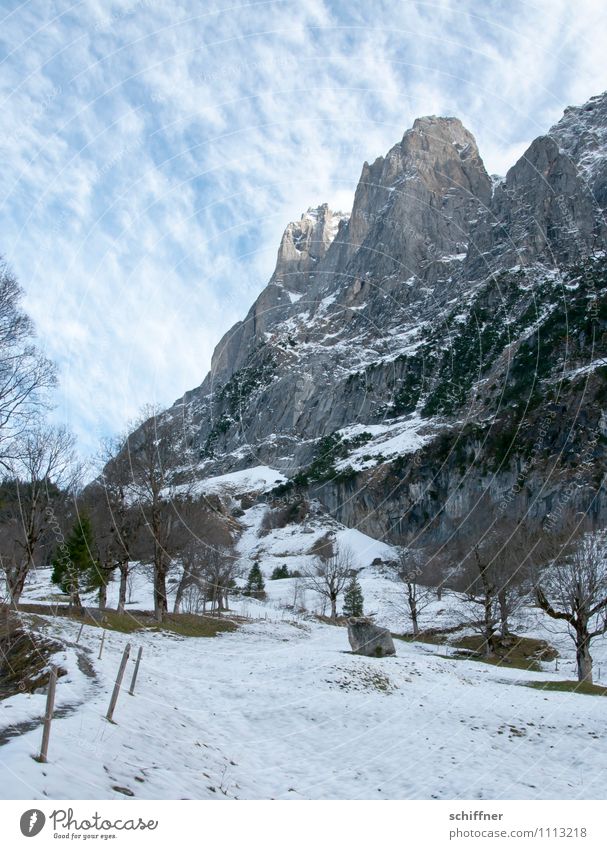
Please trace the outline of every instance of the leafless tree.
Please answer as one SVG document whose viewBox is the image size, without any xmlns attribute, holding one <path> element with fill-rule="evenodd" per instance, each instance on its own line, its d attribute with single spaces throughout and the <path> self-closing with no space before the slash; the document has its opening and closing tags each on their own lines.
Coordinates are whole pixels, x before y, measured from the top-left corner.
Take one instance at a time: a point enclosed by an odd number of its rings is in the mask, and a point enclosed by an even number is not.
<svg viewBox="0 0 607 849">
<path fill-rule="evenodd" d="M 0 462 L 6 464 L 7 459 L 14 458 L 15 440 L 36 417 L 40 417 L 41 410 L 46 404 L 45 392 L 56 385 L 56 374 L 54 365 L 42 355 L 33 343 L 34 331 L 32 321 L 21 308 L 22 291 L 16 279 L 4 262 L 0 262 Z"/>
<path fill-rule="evenodd" d="M 337 618 L 337 604 L 339 596 L 343 591 L 354 570 L 354 563 L 352 554 L 347 548 L 336 551 L 333 545 L 326 544 L 317 555 L 315 564 L 302 573 L 307 586 L 329 602 L 331 610 L 330 619 L 335 622 Z"/>
<path fill-rule="evenodd" d="M 501 515 L 489 497 L 485 495 L 460 529 L 459 536 L 446 547 L 451 551 L 456 567 L 452 570 L 454 587 L 462 590 L 473 608 L 480 609 L 480 619 L 475 615 L 471 624 L 483 636 L 483 652 L 488 656 L 493 654 L 501 638 L 507 637 L 510 631 L 510 619 L 524 598 L 526 581 L 529 589 L 530 565 L 538 554 L 537 528 L 523 517 Z"/>
<path fill-rule="evenodd" d="M 29 571 L 36 565 L 36 559 L 46 539 L 50 527 L 57 524 L 61 510 L 60 501 L 75 490 L 79 469 L 76 459 L 74 437 L 63 428 L 40 425 L 24 432 L 12 443 L 10 467 L 13 496 L 4 510 L 4 521 L 11 529 L 15 545 L 14 558 L 5 563 L 9 596 L 12 604 L 18 604 Z"/>
<path fill-rule="evenodd" d="M 419 624 L 420 616 L 433 600 L 434 592 L 423 582 L 425 570 L 428 566 L 423 554 L 406 547 L 398 548 L 397 560 L 387 564 L 384 570 L 390 578 L 401 583 L 404 593 L 394 600 L 392 605 L 399 613 L 403 613 L 410 620 L 413 634 L 417 635 L 420 629 Z"/>
<path fill-rule="evenodd" d="M 171 539 L 179 520 L 175 502 L 177 497 L 185 494 L 186 485 L 175 485 L 175 472 L 183 464 L 184 456 L 178 427 L 175 422 L 160 414 L 156 408 L 149 407 L 144 410 L 136 428 L 127 440 L 123 450 L 128 456 L 131 472 L 131 492 L 142 514 L 144 528 L 152 545 L 152 562 L 154 570 L 154 607 L 156 619 L 160 622 L 167 611 L 167 576 L 173 556 L 171 549 Z"/>
<path fill-rule="evenodd" d="M 487 545 L 483 545 L 483 541 L 475 541 L 464 554 L 462 561 L 465 584 L 465 594 L 470 604 L 480 606 L 482 612 L 480 621 L 475 618 L 473 624 L 477 626 L 483 638 L 483 650 L 486 656 L 490 656 L 494 653 L 496 646 L 496 637 L 499 621 L 499 616 L 497 598 L 498 587 L 491 568 L 492 560 L 492 553 Z"/>
<path fill-rule="evenodd" d="M 130 564 L 143 520 L 141 508 L 134 502 L 130 458 L 123 449 L 126 442 L 126 437 L 119 437 L 103 443 L 101 451 L 102 472 L 95 482 L 88 487 L 87 492 L 90 513 L 99 550 L 99 561 L 108 574 L 118 569 L 120 578 L 117 611 L 123 614 L 126 603 Z"/>
<path fill-rule="evenodd" d="M 188 595 L 196 595 L 202 598 L 204 611 L 206 605 L 207 589 L 205 578 L 205 548 L 198 539 L 193 537 L 184 547 L 180 555 L 182 570 L 181 575 L 176 585 L 173 613 L 179 613 L 184 599 Z"/>
<path fill-rule="evenodd" d="M 603 536 L 593 533 L 586 533 L 582 538 L 569 545 L 562 545 L 560 552 L 550 564 L 536 574 L 535 589 L 538 605 L 549 617 L 566 622 L 569 627 L 569 633 L 575 643 L 578 681 L 593 682 L 593 664 L 590 648 L 593 639 L 607 632 L 607 544 Z"/>
<path fill-rule="evenodd" d="M 178 613 L 187 598 L 190 607 L 202 608 L 202 613 L 206 612 L 207 603 L 211 605 L 211 612 L 220 615 L 222 611 L 227 610 L 229 603 L 229 594 L 239 574 L 238 558 L 231 545 L 210 545 L 197 538 L 192 537 L 190 541 L 180 553 L 182 571 L 176 586 L 174 612 Z"/>
</svg>

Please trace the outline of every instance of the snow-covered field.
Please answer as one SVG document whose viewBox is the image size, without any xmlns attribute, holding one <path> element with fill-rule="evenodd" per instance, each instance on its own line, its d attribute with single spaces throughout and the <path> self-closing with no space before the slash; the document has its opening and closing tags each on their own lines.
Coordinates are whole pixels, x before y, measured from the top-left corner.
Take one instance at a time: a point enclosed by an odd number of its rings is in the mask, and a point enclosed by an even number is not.
<svg viewBox="0 0 607 849">
<path fill-rule="evenodd" d="M 77 648 L 75 641 L 80 626 L 64 618 L 44 617 L 43 631 L 67 641 L 65 652 L 56 659 L 69 671 L 57 685 L 58 718 L 53 722 L 48 765 L 32 760 L 40 745 L 40 725 L 7 740 L 3 730 L 35 719 L 43 713 L 45 694 L 18 695 L 0 702 L 0 796 L 4 798 L 144 798 L 247 799 L 604 798 L 607 785 L 605 762 L 605 703 L 602 698 L 571 693 L 545 692 L 521 686 L 525 682 L 574 678 L 573 645 L 564 631 L 547 632 L 538 612 L 526 607 L 517 618 L 516 633 L 548 639 L 561 651 L 558 672 L 553 661 L 536 673 L 454 658 L 447 647 L 397 641 L 397 657 L 373 660 L 350 654 L 346 630 L 290 610 L 297 580 L 266 581 L 267 601 L 234 598 L 233 611 L 251 617 L 234 632 L 211 638 L 185 638 L 166 633 L 138 632 L 128 635 L 108 630 L 102 660 L 97 657 L 102 630 L 86 625 Z M 267 578 L 275 566 L 286 562 L 290 569 L 303 567 L 310 555 L 305 553 L 327 526 L 326 519 L 257 536 L 261 507 L 247 511 L 248 527 L 240 541 L 243 558 L 258 552 Z M 366 609 L 398 633 L 409 627 L 389 603 L 399 589 L 369 565 L 389 552 L 388 547 L 355 531 L 335 527 L 339 544 L 351 549 L 360 568 Z M 121 692 L 113 726 L 104 719 L 121 654 L 127 641 L 132 645 L 127 684 L 138 647 L 143 646 L 143 659 L 135 697 Z M 464 601 L 452 592 L 427 608 L 422 625 L 446 627 L 466 620 Z M 145 570 L 136 568 L 130 608 L 151 608 L 151 592 Z M 40 572 L 29 583 L 25 600 L 49 598 L 48 573 Z M 606 640 L 594 642 L 595 670 L 607 669 Z M 320 601 L 307 590 L 304 602 L 309 611 L 319 610 Z M 117 589 L 111 586 L 110 604 Z"/>
</svg>

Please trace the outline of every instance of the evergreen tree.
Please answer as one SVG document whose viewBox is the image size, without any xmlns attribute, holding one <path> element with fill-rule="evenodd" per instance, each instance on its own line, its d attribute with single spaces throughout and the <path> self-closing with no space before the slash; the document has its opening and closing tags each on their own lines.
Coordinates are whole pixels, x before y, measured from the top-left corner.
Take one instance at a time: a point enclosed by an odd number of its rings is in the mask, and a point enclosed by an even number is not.
<svg viewBox="0 0 607 849">
<path fill-rule="evenodd" d="M 103 581 L 101 571 L 92 555 L 93 543 L 93 534 L 90 521 L 86 513 L 81 513 L 76 522 L 67 541 L 61 544 L 56 552 L 52 562 L 53 569 L 51 577 L 52 582 L 60 587 L 63 592 L 70 595 L 70 605 L 82 606 L 80 593 L 99 588 Z"/>
<path fill-rule="evenodd" d="M 243 594 L 254 598 L 261 599 L 265 598 L 265 583 L 258 563 L 254 563 L 249 573 Z"/>
<path fill-rule="evenodd" d="M 343 612 L 346 617 L 358 617 L 363 615 L 364 600 L 361 587 L 355 575 L 353 575 L 344 593 L 344 603 Z"/>
<path fill-rule="evenodd" d="M 277 567 L 273 570 L 270 580 L 276 580 L 286 579 L 291 577 L 288 568 L 286 564 L 281 564 L 283 565 Z"/>
</svg>

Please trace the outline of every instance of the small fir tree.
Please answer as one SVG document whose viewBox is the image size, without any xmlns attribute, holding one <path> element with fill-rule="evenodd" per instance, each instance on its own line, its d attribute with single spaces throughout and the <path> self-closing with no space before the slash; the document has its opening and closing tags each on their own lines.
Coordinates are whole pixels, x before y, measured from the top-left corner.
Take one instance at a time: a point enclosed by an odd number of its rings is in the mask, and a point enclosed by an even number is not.
<svg viewBox="0 0 607 849">
<path fill-rule="evenodd" d="M 286 579 L 291 577 L 288 568 L 286 564 L 282 564 L 281 566 L 277 566 L 273 571 L 270 580 L 276 580 Z"/>
<path fill-rule="evenodd" d="M 364 600 L 361 587 L 355 575 L 353 575 L 346 589 L 344 595 L 344 601 L 343 612 L 346 617 L 358 617 L 363 615 Z"/>
<path fill-rule="evenodd" d="M 51 579 L 63 592 L 70 595 L 70 605 L 82 606 L 80 593 L 99 587 L 101 582 L 101 574 L 97 564 L 92 555 L 93 543 L 93 534 L 90 521 L 86 513 L 81 513 L 76 522 L 67 541 L 60 546 L 55 554 L 52 563 L 53 568 Z"/>
<path fill-rule="evenodd" d="M 265 598 L 265 583 L 258 563 L 254 563 L 249 573 L 243 594 L 247 596 L 259 599 Z"/>
</svg>

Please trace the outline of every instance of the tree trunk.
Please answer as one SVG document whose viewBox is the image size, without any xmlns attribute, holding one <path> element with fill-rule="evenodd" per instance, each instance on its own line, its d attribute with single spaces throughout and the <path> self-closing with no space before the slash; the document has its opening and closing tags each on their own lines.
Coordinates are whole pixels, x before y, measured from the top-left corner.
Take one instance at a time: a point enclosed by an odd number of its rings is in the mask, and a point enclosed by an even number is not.
<svg viewBox="0 0 607 849">
<path fill-rule="evenodd" d="M 492 613 L 492 601 L 491 597 L 486 597 L 484 604 L 484 635 L 485 639 L 484 650 L 485 657 L 490 657 L 493 653 L 493 647 L 494 627 Z"/>
<path fill-rule="evenodd" d="M 505 638 L 509 633 L 509 613 L 508 608 L 507 593 L 505 589 L 501 589 L 498 593 L 498 601 L 500 617 L 500 626 L 501 636 Z"/>
<path fill-rule="evenodd" d="M 576 633 L 576 654 L 578 681 L 592 683 L 593 681 L 593 663 L 589 648 L 589 640 L 587 630 L 585 629 Z"/>
<path fill-rule="evenodd" d="M 185 590 L 188 585 L 190 577 L 190 571 L 185 567 L 177 586 L 173 610 L 174 613 L 179 613 Z"/>
<path fill-rule="evenodd" d="M 120 578 L 119 593 L 117 612 L 124 614 L 127 594 L 127 584 L 129 569 L 129 562 L 126 560 L 119 563 Z"/>
<path fill-rule="evenodd" d="M 411 617 L 413 633 L 416 637 L 419 633 L 417 611 L 415 607 L 411 612 Z"/>
<path fill-rule="evenodd" d="M 332 621 L 336 621 L 337 617 L 337 597 L 333 595 L 332 595 L 330 599 L 331 605 L 331 619 Z"/>
<path fill-rule="evenodd" d="M 100 610 L 105 610 L 107 603 L 107 584 L 102 583 L 99 589 L 99 606 Z"/>
<path fill-rule="evenodd" d="M 167 569 L 165 563 L 161 562 L 156 564 L 154 579 L 154 601 L 155 617 L 158 622 L 162 622 L 163 619 L 168 610 L 166 583 L 166 577 Z"/>
<path fill-rule="evenodd" d="M 409 588 L 409 614 L 411 617 L 411 624 L 413 628 L 413 633 L 416 638 L 419 633 L 419 625 L 417 617 L 417 601 L 415 597 L 413 589 Z"/>
<path fill-rule="evenodd" d="M 442 600 L 443 589 L 442 585 L 439 585 L 436 589 L 437 600 L 440 601 Z"/>
<path fill-rule="evenodd" d="M 29 561 L 26 560 L 19 564 L 9 573 L 8 580 L 10 601 L 11 605 L 16 606 L 19 602 L 27 576 L 29 568 Z"/>
</svg>

